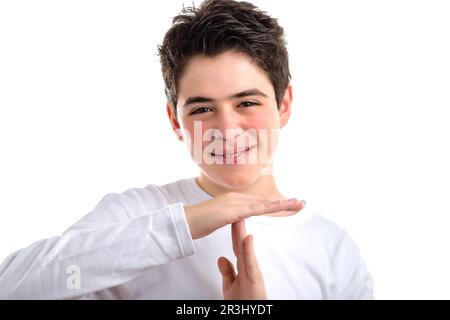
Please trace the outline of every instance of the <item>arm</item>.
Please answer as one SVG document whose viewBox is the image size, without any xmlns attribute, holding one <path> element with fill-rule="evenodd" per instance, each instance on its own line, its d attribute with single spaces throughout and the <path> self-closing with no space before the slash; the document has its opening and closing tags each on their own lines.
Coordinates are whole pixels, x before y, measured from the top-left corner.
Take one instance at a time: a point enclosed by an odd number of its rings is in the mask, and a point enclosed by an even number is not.
<svg viewBox="0 0 450 320">
<path fill-rule="evenodd" d="M 271 202 L 264 198 L 234 193 L 230 193 L 192 206 L 183 206 L 181 202 L 148 213 L 128 214 L 120 200 L 111 198 L 97 206 L 93 211 L 69 229 L 62 235 L 38 241 L 26 248 L 13 252 L 0 266 L 0 299 L 70 299 L 79 298 L 95 292 L 121 285 L 141 275 L 149 269 L 186 257 L 195 253 L 192 239 L 198 239 L 225 225 L 249 216 L 292 209 L 297 210 L 304 205 L 300 201 L 283 201 Z"/>
<path fill-rule="evenodd" d="M 359 248 L 350 236 L 346 233 L 344 233 L 336 248 L 335 255 L 331 267 L 331 280 L 330 287 L 331 299 L 360 300 L 374 299 L 372 277 L 361 255 Z"/>
<path fill-rule="evenodd" d="M 182 203 L 172 204 L 161 209 L 140 215 L 134 218 L 111 222 L 96 217 L 127 216 L 122 205 L 117 200 L 107 201 L 107 205 L 98 207 L 85 218 L 72 227 L 62 235 L 38 241 L 26 248 L 16 251 L 6 258 L 0 266 L 0 299 L 72 299 L 107 288 L 116 286 L 129 281 L 151 268 L 194 254 L 194 247 L 185 218 Z M 73 281 L 78 273 L 80 282 Z"/>
</svg>

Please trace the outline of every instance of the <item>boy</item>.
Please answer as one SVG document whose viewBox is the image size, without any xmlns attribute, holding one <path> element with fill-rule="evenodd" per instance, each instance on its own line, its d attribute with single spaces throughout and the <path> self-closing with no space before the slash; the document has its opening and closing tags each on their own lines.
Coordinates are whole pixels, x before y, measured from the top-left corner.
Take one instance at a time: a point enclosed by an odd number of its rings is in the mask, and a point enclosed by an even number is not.
<svg viewBox="0 0 450 320">
<path fill-rule="evenodd" d="M 373 298 L 368 272 L 356 246 L 344 230 L 316 214 L 302 201 L 287 198 L 278 190 L 272 171 L 272 158 L 277 144 L 278 132 L 289 120 L 292 98 L 288 58 L 282 29 L 275 20 L 249 3 L 221 0 L 207 0 L 198 8 L 187 8 L 175 19 L 159 50 L 168 103 L 166 109 L 171 125 L 179 140 L 185 142 L 191 156 L 200 167 L 200 175 L 163 185 L 129 189 L 122 194 L 107 194 L 93 210 L 61 235 L 40 241 L 7 257 L 0 267 L 0 298 L 81 299 L 359 299 Z"/>
</svg>

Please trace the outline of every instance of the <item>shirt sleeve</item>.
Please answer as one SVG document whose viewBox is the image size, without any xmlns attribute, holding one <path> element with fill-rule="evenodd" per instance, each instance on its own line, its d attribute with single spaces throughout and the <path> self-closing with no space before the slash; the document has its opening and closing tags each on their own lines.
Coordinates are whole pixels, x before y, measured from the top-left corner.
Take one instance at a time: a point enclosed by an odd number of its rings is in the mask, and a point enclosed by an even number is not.
<svg viewBox="0 0 450 320">
<path fill-rule="evenodd" d="M 123 206 L 116 198 L 99 205 L 91 212 L 61 235 L 38 241 L 25 248 L 10 254 L 0 265 L 0 299 L 75 299 L 105 289 L 123 284 L 137 277 L 149 269 L 195 254 L 195 250 L 186 219 L 182 202 L 164 206 L 163 208 L 149 212 L 129 215 Z"/>
<path fill-rule="evenodd" d="M 331 264 L 330 287 L 331 298 L 341 300 L 369 300 L 374 299 L 373 290 L 373 279 L 362 257 L 358 247 L 351 237 L 345 233 L 337 245 L 334 258 Z"/>
</svg>

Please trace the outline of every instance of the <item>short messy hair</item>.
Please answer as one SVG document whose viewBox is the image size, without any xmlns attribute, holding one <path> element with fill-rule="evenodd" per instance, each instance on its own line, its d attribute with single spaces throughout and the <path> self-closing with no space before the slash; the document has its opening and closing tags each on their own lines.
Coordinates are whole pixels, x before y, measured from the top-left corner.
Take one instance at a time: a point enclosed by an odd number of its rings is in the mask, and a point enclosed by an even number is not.
<svg viewBox="0 0 450 320">
<path fill-rule="evenodd" d="M 206 0 L 198 7 L 184 7 L 178 16 L 174 16 L 171 28 L 166 32 L 162 45 L 158 45 L 158 54 L 160 58 L 162 73 L 165 85 L 165 94 L 172 110 L 176 116 L 177 96 L 177 84 L 190 57 L 200 54 L 214 56 L 229 50 L 240 52 L 246 54 L 266 72 L 272 84 L 274 89 L 278 109 L 291 78 L 289 68 L 288 55 L 283 29 L 278 23 L 277 19 L 271 17 L 265 12 L 248 2 L 240 2 L 232 0 Z"/>
</svg>

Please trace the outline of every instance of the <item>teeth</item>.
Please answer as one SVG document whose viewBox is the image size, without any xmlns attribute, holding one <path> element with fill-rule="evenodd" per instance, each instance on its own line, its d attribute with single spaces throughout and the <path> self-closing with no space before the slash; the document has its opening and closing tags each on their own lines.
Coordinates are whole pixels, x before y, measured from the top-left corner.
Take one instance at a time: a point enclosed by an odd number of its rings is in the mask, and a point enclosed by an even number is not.
<svg viewBox="0 0 450 320">
<path fill-rule="evenodd" d="M 224 156 L 227 158 L 231 158 L 237 156 L 239 156 L 245 152 L 246 151 L 242 151 L 235 154 L 229 155 Z"/>
<path fill-rule="evenodd" d="M 213 153 L 212 155 L 215 156 L 221 156 L 226 158 L 230 158 L 234 157 L 239 156 L 249 150 L 250 149 L 246 149 L 246 150 L 241 151 L 237 153 L 231 154 L 227 154 L 223 155 L 217 154 L 217 155 Z"/>
</svg>

